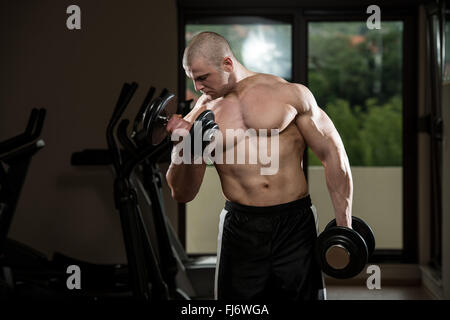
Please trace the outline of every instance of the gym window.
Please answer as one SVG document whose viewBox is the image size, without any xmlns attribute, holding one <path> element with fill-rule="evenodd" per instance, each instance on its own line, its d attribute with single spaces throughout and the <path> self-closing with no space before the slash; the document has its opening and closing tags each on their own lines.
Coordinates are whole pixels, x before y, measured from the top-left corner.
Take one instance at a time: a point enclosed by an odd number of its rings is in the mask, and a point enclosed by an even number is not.
<svg viewBox="0 0 450 320">
<path fill-rule="evenodd" d="M 403 247 L 403 190 L 402 186 L 403 168 L 403 110 L 402 89 L 403 85 L 402 70 L 403 21 L 382 21 L 382 29 L 368 29 L 365 21 L 312 21 L 307 22 L 308 41 L 307 48 L 308 70 L 307 76 L 308 86 L 313 93 L 319 105 L 331 118 L 343 141 L 351 165 L 354 185 L 353 214 L 365 220 L 375 232 L 378 252 L 393 253 L 400 254 Z M 318 199 L 315 204 L 320 215 L 320 225 L 322 231 L 328 221 L 334 218 L 333 205 L 328 195 L 323 166 L 309 148 L 308 153 L 308 177 L 310 192 L 313 199 Z"/>
</svg>

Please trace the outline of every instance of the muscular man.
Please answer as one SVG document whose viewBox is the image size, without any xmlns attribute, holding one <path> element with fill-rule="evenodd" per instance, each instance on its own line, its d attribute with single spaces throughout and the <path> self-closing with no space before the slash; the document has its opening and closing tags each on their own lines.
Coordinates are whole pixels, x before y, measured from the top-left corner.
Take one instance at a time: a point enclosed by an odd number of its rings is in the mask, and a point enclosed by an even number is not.
<svg viewBox="0 0 450 320">
<path fill-rule="evenodd" d="M 169 133 L 181 128 L 189 130 L 196 117 L 204 110 L 212 110 L 224 138 L 226 129 L 268 129 L 279 129 L 279 168 L 274 175 L 261 175 L 260 170 L 262 163 L 246 164 L 213 163 L 218 172 L 226 202 L 220 218 L 215 294 L 217 299 L 275 299 L 296 300 L 325 298 L 321 271 L 314 258 L 314 246 L 317 235 L 317 216 L 308 194 L 308 187 L 302 168 L 302 160 L 305 149 L 308 145 L 323 163 L 326 181 L 335 211 L 338 226 L 351 227 L 351 216 L 353 185 L 349 162 L 342 141 L 332 122 L 323 110 L 319 108 L 312 94 L 305 86 L 288 82 L 276 76 L 252 72 L 237 61 L 225 39 L 216 33 L 204 32 L 195 36 L 184 51 L 183 64 L 186 74 L 194 83 L 195 89 L 203 94 L 189 114 L 183 119 L 173 116 L 166 127 Z M 194 199 L 201 185 L 207 164 L 171 164 L 166 176 L 174 199 L 180 202 L 188 202 Z M 245 151 L 249 148 L 249 137 L 233 140 L 235 149 L 240 144 L 245 144 Z M 225 147 L 224 153 L 231 152 Z"/>
</svg>

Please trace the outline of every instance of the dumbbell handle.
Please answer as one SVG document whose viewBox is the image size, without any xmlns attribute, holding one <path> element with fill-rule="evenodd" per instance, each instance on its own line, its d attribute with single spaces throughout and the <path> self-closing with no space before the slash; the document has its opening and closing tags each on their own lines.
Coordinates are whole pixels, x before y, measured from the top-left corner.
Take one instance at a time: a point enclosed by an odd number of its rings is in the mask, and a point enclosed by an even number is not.
<svg viewBox="0 0 450 320">
<path fill-rule="evenodd" d="M 157 119 L 161 121 L 166 125 L 169 121 L 168 117 L 162 116 L 158 116 Z"/>
<path fill-rule="evenodd" d="M 157 118 L 159 120 L 165 124 L 165 125 L 169 122 L 170 118 L 168 117 L 159 115 Z"/>
<path fill-rule="evenodd" d="M 169 122 L 169 118 L 168 117 L 159 115 L 157 118 L 159 120 L 165 124 L 165 125 Z"/>
</svg>

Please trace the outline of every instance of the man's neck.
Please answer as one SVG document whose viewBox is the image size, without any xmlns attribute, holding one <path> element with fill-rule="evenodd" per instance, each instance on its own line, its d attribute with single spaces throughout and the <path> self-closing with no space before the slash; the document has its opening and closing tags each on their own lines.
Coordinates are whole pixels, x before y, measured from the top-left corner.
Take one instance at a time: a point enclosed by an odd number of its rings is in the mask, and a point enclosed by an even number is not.
<svg viewBox="0 0 450 320">
<path fill-rule="evenodd" d="M 222 97 L 232 91 L 233 91 L 236 86 L 237 83 L 246 78 L 254 75 L 258 73 L 254 72 L 253 72 L 247 69 L 242 65 L 238 62 L 235 65 L 235 67 L 233 76 L 234 78 L 233 85 L 227 88 L 227 90 L 223 93 Z"/>
<path fill-rule="evenodd" d="M 249 70 L 239 63 L 237 63 L 235 71 L 236 81 L 237 82 L 238 82 L 246 78 L 255 74 L 257 74 L 256 73 Z"/>
</svg>

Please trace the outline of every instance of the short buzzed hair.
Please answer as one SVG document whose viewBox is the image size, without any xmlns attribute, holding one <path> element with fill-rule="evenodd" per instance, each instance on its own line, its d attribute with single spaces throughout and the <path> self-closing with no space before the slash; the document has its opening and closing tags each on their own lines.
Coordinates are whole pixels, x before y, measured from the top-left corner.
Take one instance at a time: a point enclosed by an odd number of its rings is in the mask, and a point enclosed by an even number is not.
<svg viewBox="0 0 450 320">
<path fill-rule="evenodd" d="M 194 36 L 186 48 L 184 52 L 183 61 L 183 66 L 190 66 L 196 58 L 200 57 L 208 61 L 212 65 L 218 67 L 220 66 L 224 58 L 228 56 L 234 57 L 233 53 L 228 42 L 224 37 L 217 33 L 213 32 L 202 32 Z"/>
</svg>

